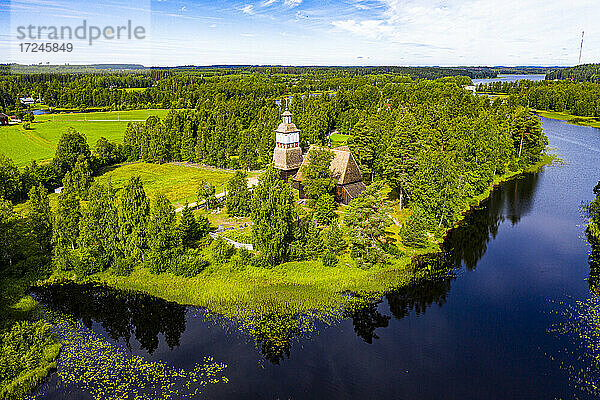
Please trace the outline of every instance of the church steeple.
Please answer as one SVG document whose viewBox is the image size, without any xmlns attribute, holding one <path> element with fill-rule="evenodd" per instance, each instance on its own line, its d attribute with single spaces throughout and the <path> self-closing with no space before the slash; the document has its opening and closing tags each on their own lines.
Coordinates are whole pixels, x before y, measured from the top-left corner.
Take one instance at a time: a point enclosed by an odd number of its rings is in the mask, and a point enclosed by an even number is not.
<svg viewBox="0 0 600 400">
<path fill-rule="evenodd" d="M 281 171 L 282 178 L 286 181 L 291 177 L 295 175 L 302 163 L 302 151 L 299 145 L 300 137 L 300 132 L 292 121 L 292 113 L 287 110 L 282 114 L 283 121 L 276 130 L 276 142 L 273 159 L 274 166 Z"/>
</svg>

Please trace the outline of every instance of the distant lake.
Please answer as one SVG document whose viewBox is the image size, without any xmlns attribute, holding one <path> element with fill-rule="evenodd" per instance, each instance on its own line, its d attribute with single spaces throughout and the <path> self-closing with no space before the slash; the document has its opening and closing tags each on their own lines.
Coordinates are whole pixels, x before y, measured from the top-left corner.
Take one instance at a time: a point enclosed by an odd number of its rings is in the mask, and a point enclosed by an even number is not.
<svg viewBox="0 0 600 400">
<path fill-rule="evenodd" d="M 472 79 L 474 86 L 482 83 L 499 82 L 511 82 L 521 80 L 525 80 L 540 81 L 544 80 L 546 76 L 545 74 L 531 75 L 522 75 L 511 74 L 507 75 L 499 75 L 495 78 L 477 79 Z"/>
</svg>

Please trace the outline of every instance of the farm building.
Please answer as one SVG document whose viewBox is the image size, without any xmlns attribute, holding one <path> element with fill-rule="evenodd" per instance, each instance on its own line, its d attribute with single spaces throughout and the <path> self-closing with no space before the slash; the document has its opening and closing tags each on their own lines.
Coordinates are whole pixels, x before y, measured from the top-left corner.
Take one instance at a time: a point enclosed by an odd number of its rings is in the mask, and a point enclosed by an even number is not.
<svg viewBox="0 0 600 400">
<path fill-rule="evenodd" d="M 9 116 L 5 114 L 1 113 L 0 114 L 0 125 L 8 125 L 9 121 Z"/>
</svg>

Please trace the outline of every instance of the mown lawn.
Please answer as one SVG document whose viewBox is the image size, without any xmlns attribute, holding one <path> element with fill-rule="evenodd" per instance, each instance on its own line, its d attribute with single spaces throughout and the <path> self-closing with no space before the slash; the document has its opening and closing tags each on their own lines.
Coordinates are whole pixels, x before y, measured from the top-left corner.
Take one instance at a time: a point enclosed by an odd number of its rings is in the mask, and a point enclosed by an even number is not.
<svg viewBox="0 0 600 400">
<path fill-rule="evenodd" d="M 96 142 L 101 136 L 113 141 L 122 142 L 125 130 L 128 124 L 127 120 L 143 120 L 152 115 L 163 117 L 167 114 L 168 110 L 134 110 L 132 111 L 81 113 L 37 115 L 30 131 L 23 129 L 22 124 L 0 127 L 0 152 L 12 159 L 19 166 L 24 166 L 32 160 L 44 160 L 51 159 L 54 155 L 57 144 L 62 134 L 70 127 L 85 135 L 91 147 L 95 146 Z"/>
</svg>

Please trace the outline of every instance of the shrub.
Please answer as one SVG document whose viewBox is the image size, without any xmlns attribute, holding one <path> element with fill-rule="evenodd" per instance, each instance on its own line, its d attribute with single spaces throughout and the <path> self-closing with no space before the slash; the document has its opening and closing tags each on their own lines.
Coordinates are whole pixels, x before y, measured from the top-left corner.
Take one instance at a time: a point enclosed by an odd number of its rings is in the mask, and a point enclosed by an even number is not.
<svg viewBox="0 0 600 400">
<path fill-rule="evenodd" d="M 338 261 L 337 257 L 334 253 L 330 252 L 326 252 L 322 257 L 322 262 L 324 266 L 329 268 L 334 267 L 337 265 Z"/>
</svg>

